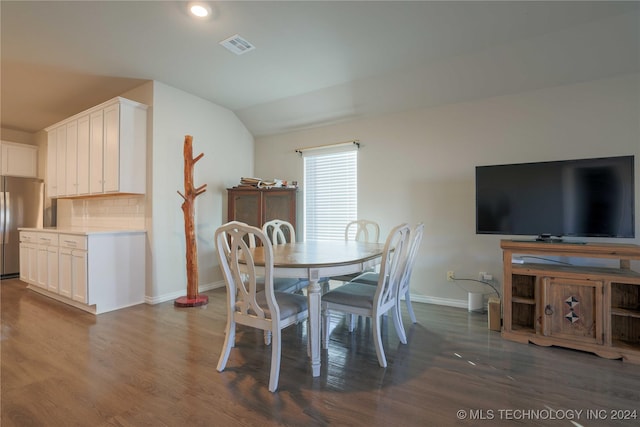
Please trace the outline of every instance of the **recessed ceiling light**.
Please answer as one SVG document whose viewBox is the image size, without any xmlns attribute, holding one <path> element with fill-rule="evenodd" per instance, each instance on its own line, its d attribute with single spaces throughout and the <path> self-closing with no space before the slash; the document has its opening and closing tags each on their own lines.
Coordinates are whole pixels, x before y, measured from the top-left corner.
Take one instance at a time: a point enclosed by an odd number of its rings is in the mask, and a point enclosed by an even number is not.
<svg viewBox="0 0 640 427">
<path fill-rule="evenodd" d="M 206 18 L 211 15 L 211 8 L 208 4 L 201 2 L 189 2 L 188 5 L 188 9 L 191 14 L 196 17 L 201 19 Z"/>
</svg>

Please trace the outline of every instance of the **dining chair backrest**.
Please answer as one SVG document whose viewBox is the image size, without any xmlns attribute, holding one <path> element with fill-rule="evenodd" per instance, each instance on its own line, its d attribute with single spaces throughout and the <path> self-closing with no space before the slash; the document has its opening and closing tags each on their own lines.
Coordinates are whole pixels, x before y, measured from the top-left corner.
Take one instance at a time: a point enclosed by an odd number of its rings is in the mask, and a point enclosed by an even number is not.
<svg viewBox="0 0 640 427">
<path fill-rule="evenodd" d="M 405 259 L 408 247 L 410 236 L 410 228 L 408 224 L 404 223 L 393 228 L 386 240 L 384 248 L 382 261 L 380 266 L 379 279 L 375 296 L 374 297 L 374 304 L 379 312 L 385 312 L 391 305 L 395 304 L 398 297 L 398 290 L 403 277 Z"/>
<path fill-rule="evenodd" d="M 275 219 L 265 223 L 262 228 L 262 230 L 274 246 L 287 243 L 295 243 L 296 239 L 295 230 L 292 224 L 283 220 Z"/>
<path fill-rule="evenodd" d="M 354 238 L 356 241 L 369 242 L 378 242 L 380 235 L 380 228 L 378 223 L 373 221 L 361 219 L 349 222 L 345 228 L 345 240 L 349 240 L 353 229 L 355 228 L 355 233 Z"/>
<path fill-rule="evenodd" d="M 400 296 L 404 295 L 408 292 L 413 268 L 416 259 L 417 253 L 421 243 L 424 232 L 424 223 L 418 223 L 411 232 L 411 237 L 410 241 L 404 262 L 403 274 L 398 291 Z"/>
<path fill-rule="evenodd" d="M 221 266 L 227 287 L 228 308 L 242 315 L 251 315 L 261 319 L 265 319 L 265 313 L 280 313 L 275 301 L 273 285 L 273 261 L 272 248 L 269 240 L 260 229 L 237 221 L 233 221 L 222 226 L 216 230 L 215 239 Z M 257 276 L 251 248 L 255 246 L 255 240 L 264 245 L 264 276 Z M 258 300 L 256 296 L 263 289 L 267 298 Z M 279 316 L 268 316 L 279 320 Z M 254 243 L 249 244 L 247 240 Z"/>
</svg>

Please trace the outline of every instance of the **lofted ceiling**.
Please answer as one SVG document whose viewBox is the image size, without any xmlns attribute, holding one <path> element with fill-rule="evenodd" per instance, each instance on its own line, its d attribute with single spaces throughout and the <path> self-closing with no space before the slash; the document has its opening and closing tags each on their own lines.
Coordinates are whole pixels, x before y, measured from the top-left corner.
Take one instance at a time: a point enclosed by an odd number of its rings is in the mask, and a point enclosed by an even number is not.
<svg viewBox="0 0 640 427">
<path fill-rule="evenodd" d="M 186 2 L 158 1 L 0 1 L 1 35 L 1 127 L 32 133 L 153 79 L 196 95 L 234 111 L 255 137 L 286 132 L 375 115 L 428 107 L 640 72 L 640 3 L 603 1 L 498 2 L 470 1 L 255 1 L 210 2 L 214 15 L 208 20 L 194 20 L 186 12 Z M 218 43 L 237 33 L 255 45 L 256 49 L 236 57 Z"/>
</svg>

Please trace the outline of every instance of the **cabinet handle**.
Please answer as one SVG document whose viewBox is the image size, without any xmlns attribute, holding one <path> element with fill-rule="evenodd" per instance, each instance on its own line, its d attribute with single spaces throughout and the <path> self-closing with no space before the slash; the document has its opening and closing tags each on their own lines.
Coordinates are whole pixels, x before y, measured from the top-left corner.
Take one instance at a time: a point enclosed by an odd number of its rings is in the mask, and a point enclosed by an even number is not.
<svg viewBox="0 0 640 427">
<path fill-rule="evenodd" d="M 545 315 L 553 315 L 554 311 L 553 312 L 553 307 L 551 305 L 547 305 L 544 310 Z"/>
</svg>

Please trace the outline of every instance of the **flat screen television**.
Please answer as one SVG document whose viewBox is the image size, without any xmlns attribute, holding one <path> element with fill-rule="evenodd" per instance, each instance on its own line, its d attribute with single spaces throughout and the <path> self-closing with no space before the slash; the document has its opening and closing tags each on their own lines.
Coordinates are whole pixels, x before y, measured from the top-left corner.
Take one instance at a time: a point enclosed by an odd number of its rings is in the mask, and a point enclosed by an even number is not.
<svg viewBox="0 0 640 427">
<path fill-rule="evenodd" d="M 537 235 L 539 240 L 555 240 L 562 236 L 635 238 L 634 215 L 634 156 L 615 157 L 513 164 L 476 167 L 476 234 Z"/>
</svg>

